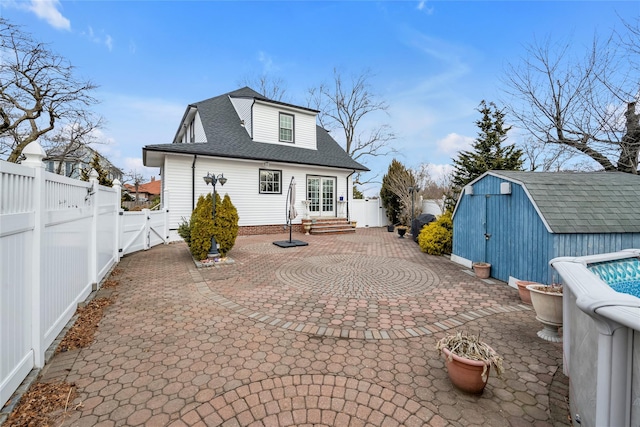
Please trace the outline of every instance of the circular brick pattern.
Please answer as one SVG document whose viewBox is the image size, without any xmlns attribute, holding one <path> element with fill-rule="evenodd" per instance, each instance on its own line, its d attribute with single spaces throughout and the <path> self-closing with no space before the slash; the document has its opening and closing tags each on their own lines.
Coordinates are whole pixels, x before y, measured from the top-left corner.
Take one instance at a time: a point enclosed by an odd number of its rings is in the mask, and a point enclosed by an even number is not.
<svg viewBox="0 0 640 427">
<path fill-rule="evenodd" d="M 200 417 L 206 424 L 225 425 L 293 425 L 302 426 L 393 425 L 424 425 L 434 414 L 416 402 L 390 389 L 364 381 L 345 377 L 326 375 L 293 375 L 271 379 L 267 379 L 239 387 L 202 404 L 184 416 L 189 419 Z"/>
<path fill-rule="evenodd" d="M 300 290 L 317 294 L 344 298 L 359 299 L 400 298 L 410 296 L 423 295 L 438 284 L 439 280 L 431 270 L 404 260 L 370 256 L 366 257 L 349 254 L 312 257 L 287 263 L 276 270 L 276 276 L 285 284 Z"/>
</svg>

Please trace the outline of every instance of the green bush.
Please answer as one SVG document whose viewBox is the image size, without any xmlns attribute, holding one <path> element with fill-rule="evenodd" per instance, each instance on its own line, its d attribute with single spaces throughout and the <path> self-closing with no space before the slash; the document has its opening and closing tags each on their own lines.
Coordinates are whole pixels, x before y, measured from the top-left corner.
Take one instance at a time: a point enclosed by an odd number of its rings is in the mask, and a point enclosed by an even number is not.
<svg viewBox="0 0 640 427">
<path fill-rule="evenodd" d="M 196 207 L 192 213 L 190 221 L 190 249 L 193 256 L 199 260 L 207 259 L 207 254 L 211 246 L 211 238 L 213 234 L 212 203 L 212 195 L 207 193 L 206 197 L 201 195 L 198 200 Z"/>
<path fill-rule="evenodd" d="M 181 219 L 181 223 L 179 224 L 177 232 L 183 239 L 187 244 L 190 248 L 191 226 L 190 221 L 187 221 L 183 216 Z"/>
<path fill-rule="evenodd" d="M 238 225 L 239 217 L 237 211 L 228 194 L 226 194 L 222 202 L 217 204 L 216 209 L 216 215 L 214 223 L 213 232 L 217 242 L 219 243 L 219 250 L 222 256 L 225 256 L 234 246 L 238 233 Z M 219 201 L 219 196 L 216 195 L 217 201 Z"/>
<path fill-rule="evenodd" d="M 451 211 L 448 211 L 438 217 L 436 221 L 430 223 L 422 228 L 418 237 L 418 242 L 422 251 L 432 255 L 437 255 L 450 254 L 452 250 L 452 239 L 453 231 Z"/>
</svg>

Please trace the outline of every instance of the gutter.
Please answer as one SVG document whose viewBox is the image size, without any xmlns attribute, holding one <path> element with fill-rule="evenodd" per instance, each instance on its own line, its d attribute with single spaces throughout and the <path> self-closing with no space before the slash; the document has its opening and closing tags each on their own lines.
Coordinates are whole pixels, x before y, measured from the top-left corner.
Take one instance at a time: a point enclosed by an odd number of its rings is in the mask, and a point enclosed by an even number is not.
<svg viewBox="0 0 640 427">
<path fill-rule="evenodd" d="M 195 208 L 195 168 L 197 156 L 197 154 L 195 154 L 193 159 L 192 168 L 192 212 Z"/>
<path fill-rule="evenodd" d="M 355 168 L 348 176 L 347 174 L 346 181 L 347 190 L 346 193 L 346 200 L 347 220 L 350 221 L 349 201 L 349 178 L 356 172 Z"/>
</svg>

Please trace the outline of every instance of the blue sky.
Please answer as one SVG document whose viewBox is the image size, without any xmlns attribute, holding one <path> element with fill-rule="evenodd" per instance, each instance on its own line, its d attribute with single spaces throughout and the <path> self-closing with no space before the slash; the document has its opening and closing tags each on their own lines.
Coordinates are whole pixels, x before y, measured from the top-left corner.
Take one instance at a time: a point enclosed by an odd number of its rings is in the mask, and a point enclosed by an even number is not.
<svg viewBox="0 0 640 427">
<path fill-rule="evenodd" d="M 265 74 L 285 81 L 285 101 L 305 106 L 307 89 L 331 80 L 334 67 L 347 76 L 369 69 L 375 76 L 370 80 L 373 90 L 389 104 L 389 115 L 376 115 L 366 126 L 381 120 L 391 125 L 399 138 L 392 143 L 399 152 L 395 156 L 410 168 L 429 162 L 435 174 L 443 172 L 458 150 L 467 148 L 476 135 L 475 121 L 479 118 L 476 108 L 483 99 L 501 104 L 500 80 L 506 65 L 525 55 L 525 45 L 544 37 L 562 41 L 571 40 L 577 53 L 583 51 L 596 33 L 604 35 L 621 25 L 620 16 L 633 19 L 640 16 L 640 1 L 355 1 L 351 2 L 307 1 L 85 1 L 0 0 L 0 15 L 18 25 L 71 61 L 79 74 L 100 86 L 95 95 L 102 103 L 95 108 L 108 122 L 100 136 L 106 144 L 96 147 L 124 171 L 136 170 L 147 178 L 159 171 L 142 167 L 142 146 L 171 142 L 187 104 L 237 89 L 245 79 Z M 393 156 L 365 160 L 365 164 L 381 178 Z M 375 192 L 375 184 L 365 191 Z"/>
</svg>

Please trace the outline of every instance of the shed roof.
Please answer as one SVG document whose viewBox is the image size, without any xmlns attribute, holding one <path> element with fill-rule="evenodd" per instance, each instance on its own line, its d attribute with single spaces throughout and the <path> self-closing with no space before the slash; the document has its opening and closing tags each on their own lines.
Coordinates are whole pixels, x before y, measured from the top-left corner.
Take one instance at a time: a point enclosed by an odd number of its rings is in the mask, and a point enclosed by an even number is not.
<svg viewBox="0 0 640 427">
<path fill-rule="evenodd" d="M 253 141 L 242 125 L 239 117 L 229 97 L 246 97 L 255 99 L 298 108 L 312 112 L 317 111 L 267 99 L 250 88 L 246 87 L 237 90 L 189 105 L 187 111 L 192 107 L 196 108 L 200 116 L 207 140 L 207 143 L 180 143 L 148 145 L 143 148 L 143 158 L 145 166 L 151 163 L 149 153 L 171 153 L 192 154 L 229 158 L 258 160 L 322 166 L 361 171 L 368 171 L 369 169 L 352 159 L 329 134 L 326 130 L 316 125 L 317 150 L 313 150 L 289 145 L 275 144 Z"/>
<path fill-rule="evenodd" d="M 490 171 L 489 174 L 515 182 L 523 186 L 530 199 L 553 233 L 640 233 L 640 176 L 621 172 L 536 172 L 514 171 Z"/>
</svg>

